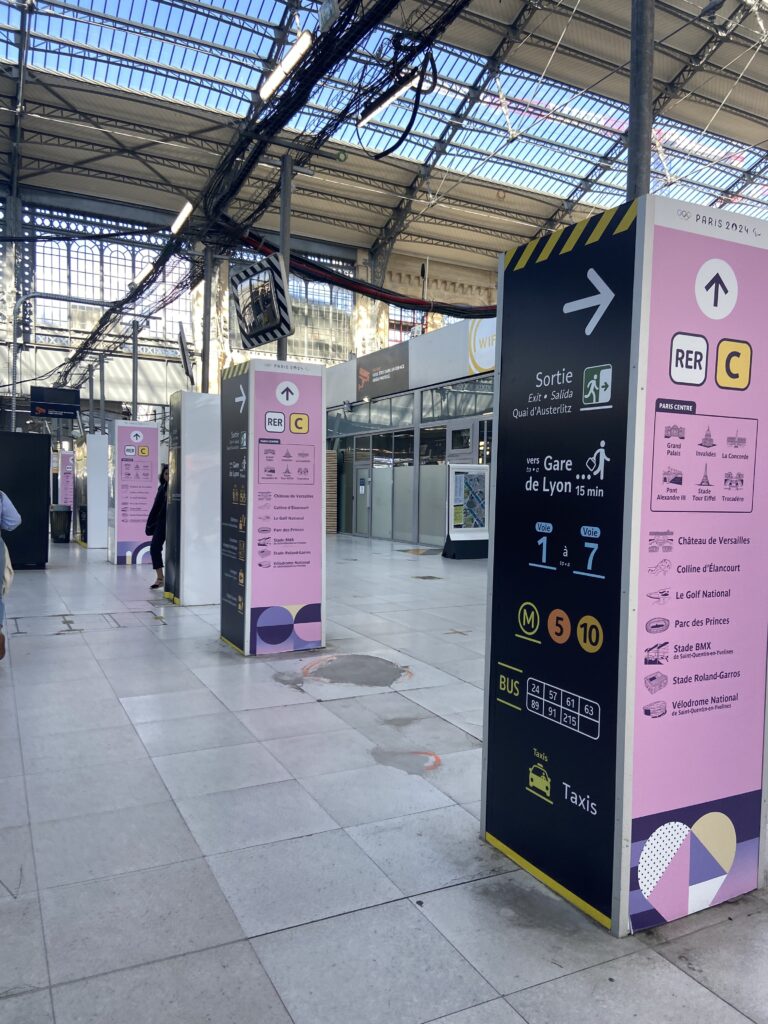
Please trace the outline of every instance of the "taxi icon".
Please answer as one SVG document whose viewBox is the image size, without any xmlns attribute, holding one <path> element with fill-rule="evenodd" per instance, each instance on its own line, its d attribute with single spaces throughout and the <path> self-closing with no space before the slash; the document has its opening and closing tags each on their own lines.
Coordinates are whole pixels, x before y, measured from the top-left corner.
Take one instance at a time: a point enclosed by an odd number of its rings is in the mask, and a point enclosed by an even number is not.
<svg viewBox="0 0 768 1024">
<path fill-rule="evenodd" d="M 529 768 L 528 777 L 528 789 L 540 792 L 547 798 L 551 798 L 551 779 L 548 773 L 542 764 L 537 763 Z"/>
</svg>

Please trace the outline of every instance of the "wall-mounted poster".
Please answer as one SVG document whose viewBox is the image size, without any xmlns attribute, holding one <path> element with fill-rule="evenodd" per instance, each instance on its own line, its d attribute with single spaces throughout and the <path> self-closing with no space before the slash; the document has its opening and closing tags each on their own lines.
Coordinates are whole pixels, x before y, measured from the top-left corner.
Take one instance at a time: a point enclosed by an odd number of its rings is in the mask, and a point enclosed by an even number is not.
<svg viewBox="0 0 768 1024">
<path fill-rule="evenodd" d="M 409 351 L 408 342 L 403 342 L 357 358 L 357 400 L 370 399 L 409 390 Z"/>
</svg>

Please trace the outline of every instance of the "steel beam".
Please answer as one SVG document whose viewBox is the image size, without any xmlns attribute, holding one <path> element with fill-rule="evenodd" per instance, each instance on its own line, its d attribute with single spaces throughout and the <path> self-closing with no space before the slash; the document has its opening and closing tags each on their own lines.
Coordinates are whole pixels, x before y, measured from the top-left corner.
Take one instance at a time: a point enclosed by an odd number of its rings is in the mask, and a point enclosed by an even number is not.
<svg viewBox="0 0 768 1024">
<path fill-rule="evenodd" d="M 100 415 L 100 430 L 102 434 L 106 434 L 105 389 L 105 357 L 103 353 L 99 353 L 99 393 Z"/>
<path fill-rule="evenodd" d="M 135 421 L 138 415 L 138 376 L 139 354 L 139 321 L 134 319 L 131 324 L 132 336 L 132 419 Z"/>
<path fill-rule="evenodd" d="M 211 349 L 211 318 L 214 265 L 213 250 L 211 246 L 207 245 L 204 251 L 203 302 L 202 345 L 201 390 L 204 394 L 209 392 L 210 361 Z"/>
<path fill-rule="evenodd" d="M 91 434 L 95 432 L 94 427 L 94 366 L 91 364 L 88 371 L 88 388 L 89 414 L 88 433 Z"/>
<path fill-rule="evenodd" d="M 284 263 L 287 277 L 290 273 L 291 231 L 292 182 L 293 176 L 293 159 L 290 153 L 285 153 L 281 159 L 280 217 L 280 250 Z M 288 353 L 288 337 L 282 337 L 277 340 L 277 360 L 286 362 Z"/>
<path fill-rule="evenodd" d="M 632 200 L 650 192 L 651 137 L 654 104 L 653 95 L 654 4 L 654 0 L 632 0 L 632 11 L 629 125 L 627 136 L 627 199 Z"/>
<path fill-rule="evenodd" d="M 20 9 L 20 23 L 18 33 L 18 58 L 16 68 L 17 79 L 13 115 L 13 124 L 11 134 L 11 150 L 10 193 L 15 198 L 18 194 L 23 129 L 22 124 L 25 100 L 24 95 L 26 79 L 28 51 L 30 39 L 31 17 L 34 12 L 34 0 L 25 0 Z"/>
</svg>

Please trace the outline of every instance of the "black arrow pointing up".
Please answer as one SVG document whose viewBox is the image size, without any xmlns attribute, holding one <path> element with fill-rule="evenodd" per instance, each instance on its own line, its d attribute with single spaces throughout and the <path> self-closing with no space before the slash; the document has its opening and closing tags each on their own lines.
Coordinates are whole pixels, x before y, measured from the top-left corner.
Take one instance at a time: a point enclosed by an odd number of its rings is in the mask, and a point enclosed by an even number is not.
<svg viewBox="0 0 768 1024">
<path fill-rule="evenodd" d="M 288 386 L 286 386 L 281 393 L 286 399 L 290 399 L 294 393 L 292 389 Z"/>
<path fill-rule="evenodd" d="M 724 295 L 728 295 L 729 290 L 719 273 L 716 273 L 712 278 L 705 286 L 705 290 L 708 291 L 714 288 L 713 301 L 714 307 L 717 309 L 721 290 Z"/>
</svg>

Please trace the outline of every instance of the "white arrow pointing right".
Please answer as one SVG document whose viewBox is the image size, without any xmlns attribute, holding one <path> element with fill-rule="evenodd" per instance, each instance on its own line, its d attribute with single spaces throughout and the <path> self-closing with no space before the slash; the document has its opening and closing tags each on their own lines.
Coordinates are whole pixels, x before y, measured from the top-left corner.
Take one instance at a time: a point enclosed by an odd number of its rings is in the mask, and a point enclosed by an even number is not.
<svg viewBox="0 0 768 1024">
<path fill-rule="evenodd" d="M 235 403 L 241 406 L 239 410 L 242 415 L 247 399 L 242 383 L 240 386 L 240 394 L 235 397 Z"/>
<path fill-rule="evenodd" d="M 567 314 L 595 307 L 595 311 L 585 328 L 585 334 L 589 337 L 598 324 L 614 298 L 615 294 L 593 268 L 587 270 L 587 277 L 589 281 L 597 290 L 595 294 L 566 303 L 563 307 L 563 312 Z"/>
</svg>

